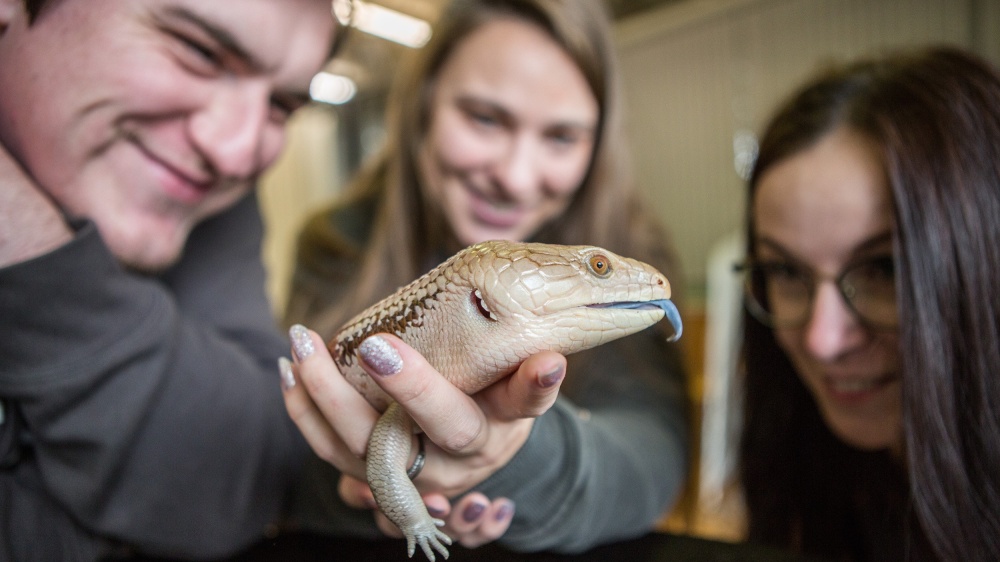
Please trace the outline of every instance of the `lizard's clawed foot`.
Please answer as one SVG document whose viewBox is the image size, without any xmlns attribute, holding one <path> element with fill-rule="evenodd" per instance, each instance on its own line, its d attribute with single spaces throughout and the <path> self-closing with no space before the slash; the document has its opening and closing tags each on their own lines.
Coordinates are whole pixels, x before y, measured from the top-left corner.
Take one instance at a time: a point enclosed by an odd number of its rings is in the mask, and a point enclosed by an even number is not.
<svg viewBox="0 0 1000 562">
<path fill-rule="evenodd" d="M 445 522 L 439 519 L 430 518 L 424 523 L 414 525 L 413 529 L 405 533 L 406 535 L 408 556 L 412 558 L 416 544 L 419 544 L 422 550 L 431 562 L 436 562 L 434 550 L 441 554 L 445 560 L 449 557 L 449 552 L 445 545 L 452 545 L 452 539 L 437 527 L 443 527 Z"/>
</svg>

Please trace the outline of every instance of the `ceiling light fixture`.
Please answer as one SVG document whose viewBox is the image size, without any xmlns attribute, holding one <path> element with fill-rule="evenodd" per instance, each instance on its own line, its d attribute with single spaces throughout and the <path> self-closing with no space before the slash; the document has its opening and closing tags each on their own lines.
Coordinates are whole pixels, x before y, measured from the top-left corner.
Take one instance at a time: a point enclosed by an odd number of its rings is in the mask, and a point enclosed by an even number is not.
<svg viewBox="0 0 1000 562">
<path fill-rule="evenodd" d="M 324 72 L 320 72 L 314 76 L 310 83 L 309 92 L 311 98 L 315 101 L 336 105 L 340 105 L 348 102 L 354 97 L 357 91 L 357 87 L 353 80 L 345 76 Z"/>
<path fill-rule="evenodd" d="M 422 47 L 429 39 L 431 35 L 431 26 L 427 21 L 369 2 L 354 0 L 351 7 L 350 21 L 352 26 L 364 32 L 413 48 Z"/>
</svg>

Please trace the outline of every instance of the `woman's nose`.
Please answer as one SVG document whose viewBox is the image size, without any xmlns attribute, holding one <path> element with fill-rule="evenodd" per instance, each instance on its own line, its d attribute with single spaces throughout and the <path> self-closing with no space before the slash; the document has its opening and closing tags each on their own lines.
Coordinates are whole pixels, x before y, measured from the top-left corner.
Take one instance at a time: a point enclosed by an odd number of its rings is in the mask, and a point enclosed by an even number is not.
<svg viewBox="0 0 1000 562">
<path fill-rule="evenodd" d="M 265 84 L 230 84 L 216 92 L 197 113 L 192 116 L 190 123 L 190 134 L 196 147 L 219 177 L 248 178 L 260 172 L 272 158 L 269 153 L 268 144 L 274 144 L 274 139 L 266 139 L 268 135 L 282 135 L 281 126 L 270 121 L 270 90 Z"/>
<path fill-rule="evenodd" d="M 833 282 L 821 282 L 816 287 L 809 317 L 803 335 L 805 348 L 815 357 L 821 360 L 832 360 L 853 348 L 863 336 L 859 321 Z"/>
<path fill-rule="evenodd" d="M 495 179 L 504 192 L 515 197 L 520 197 L 538 190 L 541 182 L 541 176 L 538 165 L 538 149 L 531 140 L 523 137 L 514 137 L 509 144 L 506 151 L 499 156 L 494 171 Z"/>
</svg>

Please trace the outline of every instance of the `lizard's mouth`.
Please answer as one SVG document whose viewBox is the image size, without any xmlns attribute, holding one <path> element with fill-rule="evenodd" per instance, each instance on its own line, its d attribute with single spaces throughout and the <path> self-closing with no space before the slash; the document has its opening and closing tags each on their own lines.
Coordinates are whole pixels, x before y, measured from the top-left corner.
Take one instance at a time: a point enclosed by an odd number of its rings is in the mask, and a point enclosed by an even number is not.
<svg viewBox="0 0 1000 562">
<path fill-rule="evenodd" d="M 644 310 L 661 309 L 674 328 L 674 334 L 667 340 L 672 342 L 677 340 L 681 337 L 683 329 L 682 321 L 678 310 L 675 304 L 668 299 L 661 299 L 650 301 L 634 301 L 605 303 L 588 305 L 588 308 L 604 308 L 627 309 Z"/>
</svg>

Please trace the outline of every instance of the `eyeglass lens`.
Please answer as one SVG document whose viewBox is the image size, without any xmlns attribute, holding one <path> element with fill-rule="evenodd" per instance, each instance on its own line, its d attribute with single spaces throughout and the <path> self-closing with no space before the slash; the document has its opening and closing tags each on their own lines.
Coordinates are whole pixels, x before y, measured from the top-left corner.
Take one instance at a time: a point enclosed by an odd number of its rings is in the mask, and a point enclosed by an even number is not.
<svg viewBox="0 0 1000 562">
<path fill-rule="evenodd" d="M 778 327 L 793 327 L 800 326 L 807 322 L 810 315 L 816 282 L 812 275 L 789 264 L 775 262 L 750 264 L 745 269 L 748 295 L 751 312 L 766 324 Z M 894 264 L 891 257 L 886 256 L 857 264 L 844 271 L 835 281 L 844 300 L 857 316 L 871 325 L 881 327 L 895 327 L 898 323 L 896 303 Z"/>
</svg>

